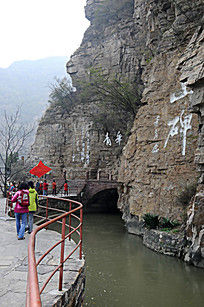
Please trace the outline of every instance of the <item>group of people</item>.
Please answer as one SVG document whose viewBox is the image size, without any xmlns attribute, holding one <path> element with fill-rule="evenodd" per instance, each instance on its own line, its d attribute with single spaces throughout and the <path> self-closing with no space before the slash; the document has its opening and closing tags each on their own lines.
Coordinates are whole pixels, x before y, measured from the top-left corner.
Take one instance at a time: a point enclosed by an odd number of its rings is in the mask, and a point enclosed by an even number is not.
<svg viewBox="0 0 204 307">
<path fill-rule="evenodd" d="M 43 181 L 45 182 L 40 181 L 42 182 L 37 181 L 36 184 L 35 188 L 38 194 L 43 195 L 48 195 L 48 184 L 46 180 Z"/>
<path fill-rule="evenodd" d="M 48 194 L 48 189 L 49 183 L 48 185 L 47 180 L 44 180 L 44 182 L 40 181 L 42 182 L 37 181 L 35 188 L 36 190 L 39 195 L 43 195 L 47 196 Z M 55 179 L 53 179 L 52 186 L 52 195 L 56 195 L 57 193 L 57 185 Z M 67 180 L 66 179 L 63 188 L 64 186 L 64 195 L 68 195 L 69 189 L 69 188 Z"/>
<path fill-rule="evenodd" d="M 48 184 L 46 180 L 42 182 L 37 181 L 34 188 L 34 182 L 30 181 L 27 183 L 23 182 L 19 184 L 17 189 L 14 184 L 10 184 L 9 193 L 11 197 L 10 201 L 13 203 L 16 203 L 14 210 L 15 217 L 16 221 L 16 227 L 18 240 L 23 240 L 26 229 L 28 230 L 28 233 L 31 233 L 33 229 L 33 218 L 34 214 L 37 210 L 39 200 L 38 195 L 48 195 Z M 66 179 L 63 186 L 64 190 L 64 195 L 68 195 L 69 191 L 69 187 Z M 56 183 L 53 178 L 52 187 L 52 194 L 56 196 Z"/>
<path fill-rule="evenodd" d="M 15 217 L 16 221 L 16 228 L 18 240 L 23 240 L 26 229 L 28 230 L 28 233 L 31 233 L 33 229 L 33 218 L 34 214 L 37 210 L 39 200 L 38 195 L 48 195 L 48 184 L 46 180 L 42 182 L 37 181 L 34 189 L 34 182 L 30 181 L 27 183 L 23 182 L 19 184 L 17 188 L 12 184 L 9 189 L 11 197 L 11 202 L 16 204 L 14 210 Z M 64 195 L 68 195 L 69 191 L 69 187 L 66 179 L 63 188 L 64 186 Z M 52 194 L 56 196 L 56 183 L 53 179 L 52 186 Z M 14 191 L 17 189 L 17 192 Z"/>
<path fill-rule="evenodd" d="M 18 240 L 22 240 L 25 239 L 24 234 L 27 227 L 29 233 L 33 232 L 33 217 L 35 212 L 37 211 L 39 199 L 38 198 L 38 194 L 34 187 L 34 185 L 33 181 L 29 181 L 28 183 L 23 182 L 19 185 L 18 190 L 12 197 L 11 200 L 12 203 L 16 203 L 14 210 L 15 217 L 16 221 L 16 226 L 17 236 Z"/>
</svg>

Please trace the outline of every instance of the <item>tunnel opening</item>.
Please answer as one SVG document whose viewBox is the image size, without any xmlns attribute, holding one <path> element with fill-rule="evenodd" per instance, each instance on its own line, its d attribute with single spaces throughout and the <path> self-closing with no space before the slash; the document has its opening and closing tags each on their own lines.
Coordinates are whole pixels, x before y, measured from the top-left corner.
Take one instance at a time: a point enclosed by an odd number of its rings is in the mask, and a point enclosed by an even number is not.
<svg viewBox="0 0 204 307">
<path fill-rule="evenodd" d="M 120 212 L 117 206 L 118 196 L 119 198 L 118 192 L 116 188 L 111 188 L 113 189 L 107 189 L 99 192 L 94 195 L 87 203 L 84 207 L 84 213 L 102 213 L 119 214 Z"/>
</svg>

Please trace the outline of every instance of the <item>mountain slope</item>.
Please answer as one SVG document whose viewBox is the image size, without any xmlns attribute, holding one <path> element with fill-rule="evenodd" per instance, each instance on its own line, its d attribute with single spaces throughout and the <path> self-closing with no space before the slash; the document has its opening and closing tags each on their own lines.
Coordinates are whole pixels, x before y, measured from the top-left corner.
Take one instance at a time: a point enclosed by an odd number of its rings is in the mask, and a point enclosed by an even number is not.
<svg viewBox="0 0 204 307">
<path fill-rule="evenodd" d="M 66 72 L 66 67 L 67 57 L 50 57 L 48 58 L 32 61 L 28 60 L 24 61 L 15 62 L 7 68 L 0 68 L 0 114 L 4 110 L 10 111 L 15 110 L 18 105 L 22 105 L 22 116 L 26 115 L 26 119 L 30 120 L 34 118 L 40 118 L 43 110 L 45 110 L 50 90 L 50 84 L 54 83 L 54 78 L 56 77 L 61 78 L 67 75 Z"/>
</svg>

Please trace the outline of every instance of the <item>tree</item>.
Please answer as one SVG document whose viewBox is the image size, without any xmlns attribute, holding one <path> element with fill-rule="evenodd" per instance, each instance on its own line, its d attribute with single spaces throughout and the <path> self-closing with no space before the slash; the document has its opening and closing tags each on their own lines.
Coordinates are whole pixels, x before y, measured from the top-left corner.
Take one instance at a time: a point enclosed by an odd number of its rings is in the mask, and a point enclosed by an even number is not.
<svg viewBox="0 0 204 307">
<path fill-rule="evenodd" d="M 97 129 L 102 129 L 104 132 L 117 131 L 119 130 L 128 135 L 128 131 L 129 131 L 133 121 L 139 109 L 142 104 L 141 99 L 141 91 L 140 87 L 135 81 L 125 80 L 121 75 L 121 79 L 107 75 L 103 74 L 103 68 L 96 68 L 92 67 L 89 71 L 88 78 L 86 78 L 90 80 L 84 80 L 79 82 L 77 88 L 79 89 L 82 103 L 95 103 L 96 107 L 92 114 L 92 120 Z"/>
<path fill-rule="evenodd" d="M 102 69 L 98 68 L 99 69 L 91 68 L 89 72 L 89 81 L 82 81 L 80 84 L 81 96 L 82 100 L 90 100 L 94 97 L 96 97 L 101 101 L 101 105 L 107 104 L 111 104 L 118 110 L 122 110 L 131 114 L 134 116 L 136 115 L 138 110 L 141 105 L 141 91 L 135 82 L 131 82 L 128 80 L 119 80 L 119 78 L 114 78 L 110 76 L 104 76 Z"/>
<path fill-rule="evenodd" d="M 5 110 L 1 118 L 0 129 L 0 183 L 1 183 L 0 187 L 5 197 L 6 196 L 7 186 L 8 181 L 12 180 L 16 174 L 24 169 L 24 163 L 21 164 L 19 161 L 19 156 L 20 152 L 24 150 L 26 141 L 29 137 L 33 131 L 33 127 L 23 125 L 20 116 L 20 106 L 14 114 L 8 114 Z"/>
<path fill-rule="evenodd" d="M 63 111 L 63 113 L 69 113 L 73 106 L 76 102 L 75 96 L 74 94 L 76 89 L 74 88 L 70 82 L 70 80 L 65 77 L 61 79 L 56 78 L 56 82 L 50 86 L 51 92 L 49 96 L 49 103 L 53 106 L 59 106 Z"/>
</svg>

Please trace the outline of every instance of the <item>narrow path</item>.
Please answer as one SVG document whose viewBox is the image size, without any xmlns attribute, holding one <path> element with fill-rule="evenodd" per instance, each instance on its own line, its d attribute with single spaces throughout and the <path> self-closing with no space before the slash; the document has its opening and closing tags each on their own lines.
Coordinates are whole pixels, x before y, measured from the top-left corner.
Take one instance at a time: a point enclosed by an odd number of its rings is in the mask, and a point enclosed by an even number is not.
<svg viewBox="0 0 204 307">
<path fill-rule="evenodd" d="M 16 306 L 14 307 L 25 306 L 26 294 L 26 286 L 28 265 L 27 264 L 27 250 L 29 238 L 29 234 L 25 233 L 25 240 L 21 241 L 17 240 L 15 225 L 15 219 L 7 218 L 4 213 L 5 199 L 0 198 L 0 251 L 1 249 L 0 258 L 0 306 Z M 60 296 L 72 286 L 78 276 L 80 271 L 84 264 L 84 260 L 79 260 L 77 251 L 76 251 L 65 267 L 64 280 L 66 283 L 64 291 L 60 292 L 56 290 L 58 287 L 58 274 L 57 272 L 46 288 L 41 297 L 42 299 L 43 306 L 50 306 L 59 299 Z M 49 255 L 46 258 L 38 268 L 40 287 L 59 263 L 60 246 Z M 54 231 L 46 230 L 42 230 L 37 234 L 36 251 L 37 258 L 41 255 L 60 238 L 60 234 Z M 68 241 L 66 248 L 66 256 L 75 245 L 74 241 Z"/>
</svg>

